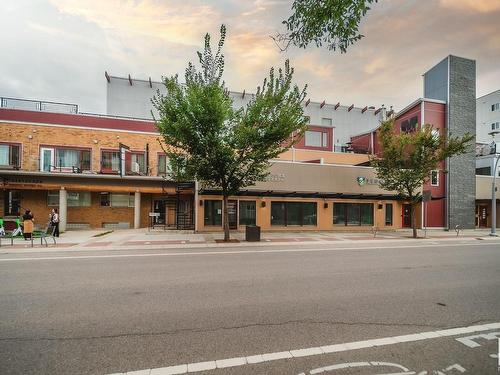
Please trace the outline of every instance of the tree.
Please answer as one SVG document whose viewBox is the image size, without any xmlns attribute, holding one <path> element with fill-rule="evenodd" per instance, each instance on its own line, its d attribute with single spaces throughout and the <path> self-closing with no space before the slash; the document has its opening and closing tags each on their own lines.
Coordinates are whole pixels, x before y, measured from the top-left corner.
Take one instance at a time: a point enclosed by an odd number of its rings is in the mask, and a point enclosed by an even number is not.
<svg viewBox="0 0 500 375">
<path fill-rule="evenodd" d="M 440 162 L 447 158 L 467 152 L 470 146 L 470 142 L 474 136 L 467 134 L 462 137 L 447 137 L 436 130 L 429 124 L 423 125 L 420 129 L 407 133 L 396 133 L 394 127 L 394 120 L 388 120 L 381 125 L 378 134 L 382 152 L 381 158 L 376 156 L 371 157 L 371 165 L 375 168 L 377 176 L 381 181 L 380 186 L 385 189 L 396 192 L 411 203 L 411 224 L 413 231 L 413 237 L 417 238 L 416 220 L 415 216 L 416 206 L 422 199 L 421 189 L 424 182 L 428 181 L 431 171 L 437 169 Z"/>
<path fill-rule="evenodd" d="M 309 44 L 313 43 L 319 48 L 325 43 L 330 51 L 340 49 L 341 53 L 345 53 L 348 47 L 363 37 L 358 31 L 360 22 L 370 8 L 369 5 L 379 0 L 294 0 L 292 7 L 293 12 L 291 16 L 282 23 L 286 26 L 286 32 L 277 34 L 273 38 L 281 50 L 286 50 L 292 44 L 301 48 L 306 48 Z"/>
<path fill-rule="evenodd" d="M 271 160 L 291 147 L 304 133 L 307 125 L 301 104 L 306 94 L 305 88 L 301 89 L 292 83 L 293 71 L 287 60 L 284 67 L 276 72 L 272 67 L 269 74 L 245 108 L 233 109 L 233 103 L 222 79 L 224 67 L 224 57 L 222 53 L 226 32 L 224 25 L 220 29 L 221 35 L 215 55 L 211 49 L 210 35 L 206 33 L 204 51 L 198 53 L 200 68 L 189 62 L 185 75 L 185 84 L 180 83 L 177 75 L 163 79 L 167 91 L 166 95 L 158 94 L 152 101 L 160 116 L 156 123 L 164 141 L 166 153 L 177 165 L 182 164 L 182 168 L 173 168 L 177 173 L 176 179 L 196 179 L 205 187 L 217 188 L 221 190 L 223 198 L 223 210 L 224 240 L 229 242 L 228 203 L 229 196 L 237 194 L 243 187 L 249 186 L 266 178 Z"/>
</svg>

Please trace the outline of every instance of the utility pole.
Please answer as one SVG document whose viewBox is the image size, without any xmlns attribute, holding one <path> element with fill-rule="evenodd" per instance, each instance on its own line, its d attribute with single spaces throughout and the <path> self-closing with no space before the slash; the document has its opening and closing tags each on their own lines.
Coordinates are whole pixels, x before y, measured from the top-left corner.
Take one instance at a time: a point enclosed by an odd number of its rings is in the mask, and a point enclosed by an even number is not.
<svg viewBox="0 0 500 375">
<path fill-rule="evenodd" d="M 497 154 L 496 144 L 495 140 L 495 136 L 500 133 L 500 131 L 494 131 L 489 133 L 493 138 L 494 148 L 493 146 L 494 151 L 493 156 L 494 154 L 494 167 L 492 172 L 493 176 L 492 183 L 492 199 L 491 203 L 492 207 L 491 224 L 491 229 L 490 236 L 497 237 L 496 228 L 496 180 L 498 163 L 500 159 L 500 154 Z"/>
</svg>

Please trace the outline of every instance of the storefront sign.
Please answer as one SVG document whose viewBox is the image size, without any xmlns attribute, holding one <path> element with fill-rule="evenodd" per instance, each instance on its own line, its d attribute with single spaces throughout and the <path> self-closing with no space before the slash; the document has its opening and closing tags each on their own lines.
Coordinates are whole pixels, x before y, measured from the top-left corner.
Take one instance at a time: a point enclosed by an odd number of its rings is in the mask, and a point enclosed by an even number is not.
<svg viewBox="0 0 500 375">
<path fill-rule="evenodd" d="M 369 178 L 361 176 L 360 176 L 356 179 L 359 186 L 370 185 L 380 185 L 381 180 L 377 178 Z"/>
<path fill-rule="evenodd" d="M 285 179 L 285 174 L 283 173 L 279 173 L 281 174 L 271 174 L 266 177 L 266 181 L 271 182 L 283 182 Z"/>
</svg>

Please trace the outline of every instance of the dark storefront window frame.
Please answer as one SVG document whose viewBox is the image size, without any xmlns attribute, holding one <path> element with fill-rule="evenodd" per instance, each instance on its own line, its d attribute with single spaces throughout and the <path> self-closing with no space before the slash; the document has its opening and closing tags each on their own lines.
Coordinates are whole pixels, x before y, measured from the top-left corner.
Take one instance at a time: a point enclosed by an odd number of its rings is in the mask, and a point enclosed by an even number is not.
<svg viewBox="0 0 500 375">
<path fill-rule="evenodd" d="M 386 203 L 385 206 L 385 225 L 388 226 L 393 226 L 393 211 L 394 213 L 393 204 L 391 203 Z"/>
<path fill-rule="evenodd" d="M 308 202 L 286 201 L 271 201 L 271 226 L 317 226 L 317 202 Z M 306 212 L 308 207 L 313 208 L 310 213 Z"/>
<path fill-rule="evenodd" d="M 256 225 L 256 201 L 254 200 L 250 201 L 244 200 L 240 200 L 238 204 L 239 220 L 239 225 Z M 249 206 L 253 206 L 253 210 L 248 210 Z M 246 205 L 247 207 L 244 206 Z"/>
<path fill-rule="evenodd" d="M 374 203 L 345 202 L 333 202 L 333 224 L 336 226 L 374 226 Z M 366 220 L 368 216 L 369 220 Z"/>
<path fill-rule="evenodd" d="M 203 200 L 204 212 L 204 226 L 222 226 L 222 200 Z"/>
</svg>

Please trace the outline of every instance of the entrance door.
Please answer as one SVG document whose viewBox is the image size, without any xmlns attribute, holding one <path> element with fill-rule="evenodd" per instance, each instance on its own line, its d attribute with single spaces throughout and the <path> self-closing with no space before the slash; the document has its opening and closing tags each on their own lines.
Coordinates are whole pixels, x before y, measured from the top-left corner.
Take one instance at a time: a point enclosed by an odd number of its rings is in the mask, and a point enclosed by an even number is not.
<svg viewBox="0 0 500 375">
<path fill-rule="evenodd" d="M 229 229 L 237 229 L 238 221 L 237 208 L 238 206 L 237 201 L 233 200 L 229 200 L 228 203 L 228 215 Z"/>
<path fill-rule="evenodd" d="M 21 212 L 21 196 L 20 191 L 14 190 L 7 190 L 4 194 L 4 216 L 19 216 Z"/>
<path fill-rule="evenodd" d="M 477 205 L 476 208 L 476 226 L 480 228 L 485 228 L 487 227 L 488 207 L 489 206 L 483 205 Z"/>
<path fill-rule="evenodd" d="M 402 226 L 405 228 L 410 228 L 411 226 L 411 205 L 409 204 L 403 204 L 402 209 Z"/>
<path fill-rule="evenodd" d="M 166 224 L 166 219 L 167 215 L 166 214 L 166 210 L 165 201 L 163 200 L 154 200 L 154 208 L 153 212 L 159 214 L 159 216 L 155 216 L 153 219 L 153 225 L 162 225 Z"/>
<path fill-rule="evenodd" d="M 40 171 L 50 172 L 55 164 L 54 149 L 50 148 L 41 148 L 40 167 Z"/>
</svg>

